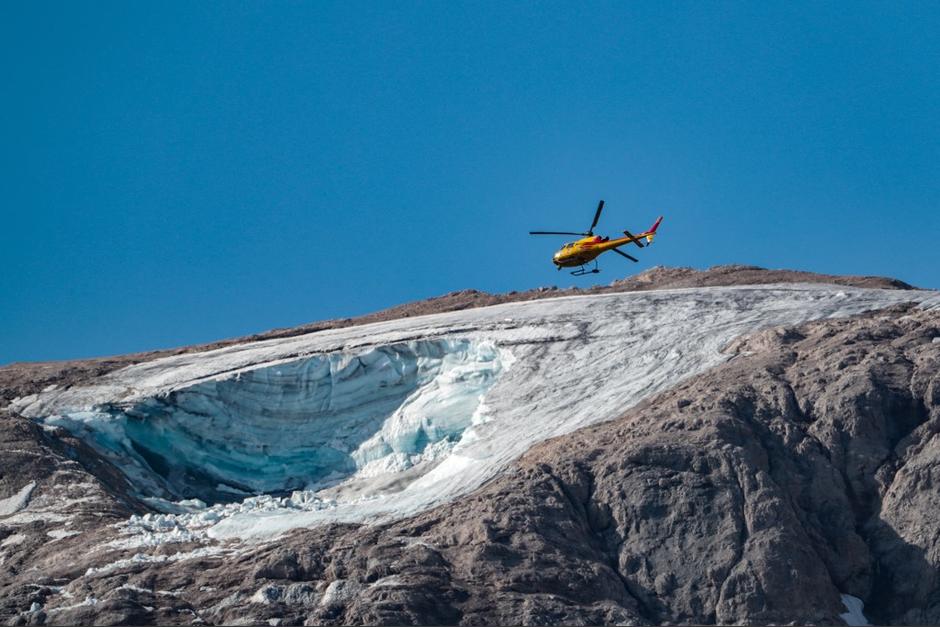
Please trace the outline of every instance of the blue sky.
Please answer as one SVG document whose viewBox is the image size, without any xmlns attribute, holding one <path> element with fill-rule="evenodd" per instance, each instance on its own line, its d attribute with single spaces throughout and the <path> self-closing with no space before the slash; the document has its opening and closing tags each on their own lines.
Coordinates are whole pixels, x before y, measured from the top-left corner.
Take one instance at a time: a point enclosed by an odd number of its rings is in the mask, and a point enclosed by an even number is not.
<svg viewBox="0 0 940 627">
<path fill-rule="evenodd" d="M 103 355 L 201 342 L 325 318 L 350 316 L 467 287 L 493 291 L 610 281 L 654 265 L 752 264 L 839 273 L 891 275 L 921 286 L 940 287 L 940 71 L 940 6 L 936 3 L 509 3 L 497 2 L 357 3 L 22 3 L 0 7 L 0 48 L 6 86 L 0 105 L 3 227 L 0 232 L 0 362 Z M 528 237 L 528 229 L 585 230 L 599 198 L 608 202 L 599 233 L 641 229 L 665 213 L 661 236 L 636 265 L 618 257 L 602 258 L 602 274 L 585 281 L 554 270 L 549 257 L 562 240 Z"/>
</svg>

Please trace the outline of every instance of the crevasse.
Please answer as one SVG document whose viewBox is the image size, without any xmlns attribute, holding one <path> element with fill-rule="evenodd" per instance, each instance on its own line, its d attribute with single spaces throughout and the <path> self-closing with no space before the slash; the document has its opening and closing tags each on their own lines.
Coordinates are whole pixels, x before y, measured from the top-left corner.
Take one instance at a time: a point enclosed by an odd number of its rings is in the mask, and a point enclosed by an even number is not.
<svg viewBox="0 0 940 627">
<path fill-rule="evenodd" d="M 278 493 L 293 490 L 318 490 L 362 472 L 363 476 L 402 471 L 447 453 L 471 425 L 483 397 L 504 367 L 502 352 L 490 342 L 461 339 L 407 341 L 353 352 L 335 352 L 259 368 L 201 382 L 166 394 L 145 398 L 126 408 L 100 407 L 93 411 L 73 412 L 47 419 L 47 424 L 62 426 L 88 439 L 130 477 L 143 495 L 175 499 L 197 498 L 210 503 L 242 498 L 250 493 Z"/>
</svg>

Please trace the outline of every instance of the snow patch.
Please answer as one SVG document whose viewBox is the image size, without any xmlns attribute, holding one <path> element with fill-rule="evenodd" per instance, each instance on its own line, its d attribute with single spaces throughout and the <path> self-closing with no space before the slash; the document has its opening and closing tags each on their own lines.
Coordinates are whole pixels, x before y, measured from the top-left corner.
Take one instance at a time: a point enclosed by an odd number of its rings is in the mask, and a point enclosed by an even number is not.
<svg viewBox="0 0 940 627">
<path fill-rule="evenodd" d="M 208 531 L 218 522 L 234 516 L 269 512 L 302 511 L 308 512 L 335 506 L 335 501 L 320 499 L 311 491 L 295 491 L 288 497 L 279 497 L 268 495 L 247 498 L 241 502 L 220 504 L 209 507 L 203 504 L 201 508 L 183 507 L 184 502 L 160 504 L 173 513 L 150 513 L 143 515 L 133 515 L 126 521 L 117 524 L 121 537 L 106 543 L 106 547 L 114 549 L 129 549 L 160 546 L 164 544 L 202 541 L 210 538 Z"/>
<path fill-rule="evenodd" d="M 31 495 L 36 486 L 36 482 L 30 482 L 24 486 L 15 494 L 9 497 L 0 500 L 0 516 L 9 516 L 18 512 L 26 507 L 29 501 Z"/>
<path fill-rule="evenodd" d="M 258 589 L 255 594 L 250 597 L 249 602 L 260 604 L 269 604 L 277 602 L 293 605 L 297 604 L 307 606 L 314 604 L 317 599 L 317 595 L 316 591 L 310 584 L 304 583 L 295 583 L 287 586 L 272 584 L 265 585 Z"/>
<path fill-rule="evenodd" d="M 85 597 L 85 598 L 82 602 L 70 605 L 53 608 L 49 608 L 46 613 L 69 610 L 81 607 L 90 606 L 95 606 L 98 602 L 97 598 L 90 595 Z"/>
<path fill-rule="evenodd" d="M 56 540 L 78 535 L 82 532 L 77 530 L 61 529 L 54 529 L 56 530 L 47 531 L 47 536 Z"/>
<path fill-rule="evenodd" d="M 87 569 L 85 573 L 85 577 L 98 575 L 122 568 L 143 564 L 175 562 L 198 558 L 219 556 L 228 552 L 218 547 L 204 547 L 186 552 L 180 552 L 170 555 L 159 554 L 154 555 L 139 553 L 129 558 L 119 560 L 100 567 L 94 567 Z"/>
<path fill-rule="evenodd" d="M 840 618 L 848 625 L 852 627 L 864 627 L 869 625 L 867 618 L 863 615 L 864 604 L 862 600 L 851 595 L 845 594 L 841 595 L 842 602 L 848 612 L 840 614 Z"/>
<path fill-rule="evenodd" d="M 320 600 L 321 605 L 326 606 L 345 605 L 359 594 L 363 586 L 355 581 L 342 579 L 338 579 L 331 582 L 324 592 Z"/>
<path fill-rule="evenodd" d="M 0 544 L 0 548 L 4 548 L 16 545 L 21 543 L 28 539 L 28 536 L 23 534 L 12 534 L 4 539 Z"/>
</svg>

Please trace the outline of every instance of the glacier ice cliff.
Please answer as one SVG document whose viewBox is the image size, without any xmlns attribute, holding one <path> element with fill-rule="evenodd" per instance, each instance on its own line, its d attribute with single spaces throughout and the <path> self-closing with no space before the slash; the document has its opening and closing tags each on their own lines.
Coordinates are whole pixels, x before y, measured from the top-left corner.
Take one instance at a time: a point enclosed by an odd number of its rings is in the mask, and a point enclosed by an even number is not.
<svg viewBox="0 0 940 627">
<path fill-rule="evenodd" d="M 364 475 L 404 471 L 448 453 L 478 416 L 481 399 L 505 367 L 508 353 L 489 342 L 443 339 L 410 341 L 349 352 L 336 352 L 237 373 L 230 377 L 204 381 L 163 394 L 147 397 L 124 408 L 110 406 L 49 417 L 47 425 L 64 427 L 90 441 L 130 477 L 143 495 L 210 502 L 231 501 L 249 494 L 321 489 L 361 471 Z"/>
</svg>

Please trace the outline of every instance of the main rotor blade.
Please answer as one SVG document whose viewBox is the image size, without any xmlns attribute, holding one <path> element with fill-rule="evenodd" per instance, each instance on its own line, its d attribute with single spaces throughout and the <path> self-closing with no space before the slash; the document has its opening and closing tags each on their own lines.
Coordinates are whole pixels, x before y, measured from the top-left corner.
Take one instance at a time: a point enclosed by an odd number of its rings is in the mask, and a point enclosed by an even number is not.
<svg viewBox="0 0 940 627">
<path fill-rule="evenodd" d="M 567 232 L 554 232 L 534 231 L 530 231 L 529 234 L 534 235 L 578 235 L 583 236 L 590 235 L 585 233 Z"/>
<path fill-rule="evenodd" d="M 638 247 L 643 248 L 644 246 L 640 240 L 633 235 L 628 231 L 624 230 L 624 234 L 628 237 L 632 239 L 633 243 L 635 243 Z"/>
<path fill-rule="evenodd" d="M 621 255 L 634 262 L 638 262 L 639 260 L 615 248 L 614 249 L 610 249 L 614 252 Z"/>
<path fill-rule="evenodd" d="M 592 224 L 589 230 L 588 235 L 593 234 L 593 229 L 597 224 L 603 208 L 604 204 L 604 200 L 600 200 L 599 204 L 596 211 Z"/>
</svg>

